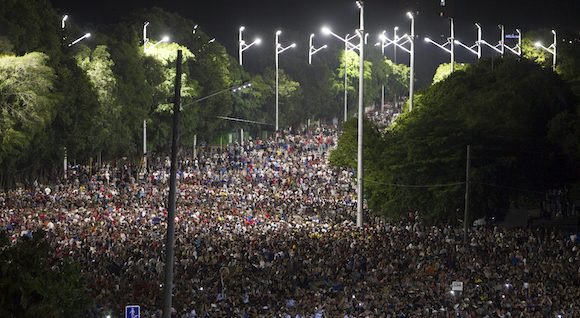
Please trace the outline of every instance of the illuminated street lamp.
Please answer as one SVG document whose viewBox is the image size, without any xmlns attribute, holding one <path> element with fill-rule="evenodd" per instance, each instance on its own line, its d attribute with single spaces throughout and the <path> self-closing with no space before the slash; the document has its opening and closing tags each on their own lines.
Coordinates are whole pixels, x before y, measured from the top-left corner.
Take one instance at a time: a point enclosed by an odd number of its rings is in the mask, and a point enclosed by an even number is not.
<svg viewBox="0 0 580 318">
<path fill-rule="evenodd" d="M 409 111 L 412 111 L 413 106 L 414 84 L 414 60 L 415 56 L 414 43 L 415 34 L 414 21 L 414 17 L 411 12 L 407 12 L 407 16 L 411 21 L 411 35 L 405 34 L 402 38 L 397 38 L 395 34 L 395 39 L 393 42 L 394 46 L 410 54 L 410 62 L 409 97 Z M 404 46 L 409 42 L 409 48 Z"/>
<path fill-rule="evenodd" d="M 535 47 L 540 48 L 548 52 L 553 55 L 553 60 L 552 67 L 554 71 L 556 70 L 556 66 L 557 48 L 557 38 L 556 31 L 552 29 L 553 39 L 553 43 L 549 46 L 547 47 L 543 46 L 541 42 L 539 41 L 534 44 Z"/>
<path fill-rule="evenodd" d="M 477 56 L 478 60 L 481 58 L 481 48 L 482 34 L 482 30 L 480 24 L 476 23 L 475 24 L 475 25 L 477 29 L 477 39 L 474 45 L 470 46 L 468 46 L 464 44 L 458 40 L 454 40 L 454 43 L 466 49 Z"/>
<path fill-rule="evenodd" d="M 143 32 L 143 45 L 144 53 L 146 53 L 147 46 L 146 48 L 146 46 L 149 40 L 147 37 L 147 30 L 146 30 L 149 23 L 147 20 L 145 23 L 144 21 Z"/>
<path fill-rule="evenodd" d="M 242 34 L 246 27 L 242 26 L 239 29 L 239 64 L 243 66 L 243 52 L 255 44 L 258 45 L 262 42 L 260 38 L 255 38 L 253 42 L 249 44 L 245 44 L 247 43 L 243 40 Z"/>
<path fill-rule="evenodd" d="M 166 43 L 170 40 L 168 36 L 164 36 L 159 42 L 157 42 L 154 44 L 148 47 L 147 50 L 153 49 L 156 46 L 162 43 Z"/>
<path fill-rule="evenodd" d="M 61 20 L 61 29 L 63 29 L 64 31 L 65 27 L 65 22 L 68 18 L 68 15 L 64 15 Z"/>
<path fill-rule="evenodd" d="M 68 46 L 70 47 L 76 44 L 84 39 L 89 38 L 91 35 L 91 33 L 87 33 L 85 34 L 69 44 Z"/>
<path fill-rule="evenodd" d="M 309 64 L 311 64 L 312 60 L 312 56 L 321 50 L 327 48 L 327 46 L 326 44 L 319 48 L 315 48 L 313 45 L 313 40 L 314 34 L 311 34 L 309 38 Z"/>
<path fill-rule="evenodd" d="M 279 55 L 288 49 L 296 47 L 296 44 L 294 43 L 286 47 L 282 47 L 282 46 L 279 42 L 279 35 L 283 32 L 279 30 L 275 34 L 275 64 L 276 68 L 275 77 L 275 92 L 276 96 L 275 103 L 276 101 L 275 128 L 277 132 L 279 129 Z"/>
<path fill-rule="evenodd" d="M 364 107 L 363 103 L 364 99 L 364 46 L 367 36 L 364 31 L 364 5 L 363 1 L 356 1 L 356 4 L 360 11 L 359 19 L 360 25 L 355 36 L 359 36 L 359 45 L 354 45 L 348 41 L 355 37 L 349 38 L 343 38 L 334 33 L 327 27 L 322 27 L 322 34 L 331 35 L 345 43 L 345 47 L 359 50 L 359 82 L 358 115 L 358 125 L 357 160 L 357 218 L 356 223 L 357 227 L 363 227 L 363 197 L 363 155 L 362 151 L 363 141 L 363 127 Z"/>
<path fill-rule="evenodd" d="M 426 36 L 425 41 L 433 44 L 450 54 L 450 65 L 451 73 L 455 72 L 454 71 L 454 62 L 455 64 L 454 57 L 454 25 L 453 18 L 450 18 L 450 36 L 445 43 L 441 44 L 435 42 Z M 446 48 L 447 45 L 451 46 L 449 47 L 451 48 Z"/>
<path fill-rule="evenodd" d="M 504 26 L 502 25 L 498 25 L 498 28 L 500 28 L 500 40 L 499 40 L 497 45 L 494 45 L 496 46 L 490 44 L 484 40 L 480 40 L 480 43 L 487 45 L 490 48 L 497 52 L 503 57 L 505 51 L 504 40 L 505 35 Z"/>
<path fill-rule="evenodd" d="M 169 38 L 168 36 L 164 36 L 160 41 L 148 47 L 147 48 L 147 44 L 151 41 L 150 40 L 147 36 L 147 27 L 150 23 L 146 21 L 143 26 L 143 45 L 144 53 L 146 53 L 149 49 L 153 48 L 159 44 L 165 42 L 169 42 Z M 193 32 L 195 35 L 195 30 L 198 26 L 196 25 Z"/>
<path fill-rule="evenodd" d="M 516 29 L 518 42 L 513 48 L 508 46 L 504 43 L 504 47 L 514 54 L 518 56 L 521 56 L 521 42 L 522 38 L 521 31 L 520 29 Z M 513 36 L 510 37 L 513 38 Z"/>
</svg>

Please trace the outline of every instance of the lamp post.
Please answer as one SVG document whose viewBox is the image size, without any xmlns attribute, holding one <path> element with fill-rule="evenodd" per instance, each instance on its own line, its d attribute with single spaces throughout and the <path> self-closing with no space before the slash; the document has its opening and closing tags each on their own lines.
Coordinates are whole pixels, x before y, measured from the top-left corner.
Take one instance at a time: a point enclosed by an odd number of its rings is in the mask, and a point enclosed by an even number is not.
<svg viewBox="0 0 580 318">
<path fill-rule="evenodd" d="M 415 55 L 414 42 L 415 34 L 414 21 L 414 17 L 411 12 L 407 12 L 407 17 L 411 18 L 411 35 L 406 34 L 400 38 L 395 38 L 392 44 L 405 52 L 410 54 L 410 68 L 409 91 L 409 111 L 412 111 L 413 106 L 414 84 L 414 61 Z M 409 48 L 404 46 L 409 42 Z M 401 40 L 405 40 L 401 42 Z"/>
<path fill-rule="evenodd" d="M 470 46 L 468 46 L 464 44 L 458 40 L 454 40 L 454 43 L 466 49 L 477 56 L 478 60 L 481 58 L 481 51 L 482 35 L 482 31 L 481 27 L 479 23 L 475 23 L 475 25 L 477 29 L 477 39 L 474 45 Z"/>
<path fill-rule="evenodd" d="M 376 43 L 375 46 L 381 46 L 381 51 L 384 56 L 384 54 L 385 48 L 392 44 L 394 45 L 395 41 L 388 38 L 386 34 L 386 31 L 383 31 L 379 36 L 379 38 L 381 42 Z M 385 85 L 383 84 L 381 88 L 381 110 L 383 113 L 384 109 L 385 89 Z"/>
<path fill-rule="evenodd" d="M 152 49 L 156 46 L 162 43 L 164 43 L 169 42 L 169 38 L 168 36 L 164 36 L 161 40 L 155 43 L 154 44 L 147 48 L 147 50 L 151 50 Z"/>
<path fill-rule="evenodd" d="M 242 34 L 246 27 L 242 26 L 239 29 L 239 62 L 240 66 L 243 65 L 243 52 L 255 44 L 258 45 L 262 42 L 260 38 L 255 38 L 255 39 L 252 43 L 248 44 L 247 45 L 243 39 L 243 38 Z"/>
<path fill-rule="evenodd" d="M 91 35 L 91 33 L 87 33 L 85 34 L 69 44 L 68 46 L 70 47 L 76 44 L 84 39 L 89 38 Z"/>
<path fill-rule="evenodd" d="M 521 56 L 521 31 L 520 29 L 516 29 L 517 36 L 514 38 L 517 38 L 518 42 L 514 47 L 511 47 L 507 45 L 504 43 L 504 47 L 514 54 L 518 56 Z M 514 37 L 513 35 L 509 35 L 505 37 L 513 39 Z"/>
<path fill-rule="evenodd" d="M 454 71 L 454 65 L 455 61 L 454 56 L 454 25 L 453 18 L 450 18 L 450 36 L 446 42 L 442 44 L 435 42 L 426 36 L 425 41 L 433 44 L 450 54 L 450 69 L 452 74 Z M 450 47 L 449 49 L 444 46 L 449 45 Z"/>
<path fill-rule="evenodd" d="M 308 59 L 310 65 L 312 61 L 312 56 L 321 50 L 327 48 L 327 46 L 326 44 L 319 48 L 315 48 L 313 45 L 313 37 L 316 35 L 312 34 L 311 34 L 309 38 L 309 54 Z"/>
<path fill-rule="evenodd" d="M 359 63 L 359 87 L 358 132 L 357 163 L 357 227 L 362 228 L 364 220 L 363 219 L 363 188 L 363 131 L 363 126 L 364 108 L 363 104 L 364 98 L 364 33 L 364 4 L 362 0 L 355 2 L 360 10 L 360 15 L 359 20 L 360 24 L 359 28 L 360 46 L 359 50 L 360 54 Z"/>
<path fill-rule="evenodd" d="M 547 47 L 543 46 L 541 42 L 539 41 L 534 44 L 535 47 L 540 48 L 547 51 L 548 52 L 553 55 L 552 63 L 552 67 L 553 71 L 556 71 L 556 67 L 557 49 L 557 38 L 556 31 L 552 29 L 553 39 L 553 43 L 549 46 Z"/>
<path fill-rule="evenodd" d="M 65 27 L 65 22 L 68 18 L 68 15 L 64 15 L 61 20 L 61 29 L 63 29 L 64 31 Z"/>
<path fill-rule="evenodd" d="M 275 95 L 276 93 L 275 102 L 276 102 L 275 127 L 276 131 L 280 130 L 279 129 L 279 55 L 285 51 L 296 46 L 295 42 L 286 47 L 282 47 L 282 46 L 279 42 L 279 36 L 282 32 L 279 29 L 275 34 L 275 65 L 276 69 L 275 74 Z"/>
<path fill-rule="evenodd" d="M 504 31 L 505 33 L 503 25 L 498 25 L 498 26 L 500 29 L 500 40 L 499 40 L 497 45 L 492 45 L 490 44 L 486 41 L 482 39 L 481 38 L 480 43 L 484 44 L 498 53 L 503 57 L 504 53 L 504 35 L 505 37 Z"/>
<path fill-rule="evenodd" d="M 357 218 L 356 223 L 358 228 L 363 226 L 363 164 L 363 155 L 362 151 L 363 141 L 363 124 L 364 108 L 363 104 L 364 100 L 364 46 L 366 37 L 367 37 L 364 31 L 364 5 L 363 1 L 356 1 L 356 4 L 360 11 L 359 21 L 360 23 L 359 28 L 356 35 L 350 38 L 343 38 L 334 33 L 327 27 L 322 27 L 322 33 L 331 35 L 345 43 L 345 48 L 359 49 L 359 87 L 358 110 L 358 130 L 357 161 Z M 348 42 L 356 36 L 359 36 L 359 46 Z"/>
<path fill-rule="evenodd" d="M 147 27 L 149 24 L 149 22 L 147 20 L 145 23 L 144 21 L 143 32 L 143 45 L 144 53 L 146 53 L 147 46 L 146 48 L 146 46 L 149 40 L 147 37 Z"/>
</svg>

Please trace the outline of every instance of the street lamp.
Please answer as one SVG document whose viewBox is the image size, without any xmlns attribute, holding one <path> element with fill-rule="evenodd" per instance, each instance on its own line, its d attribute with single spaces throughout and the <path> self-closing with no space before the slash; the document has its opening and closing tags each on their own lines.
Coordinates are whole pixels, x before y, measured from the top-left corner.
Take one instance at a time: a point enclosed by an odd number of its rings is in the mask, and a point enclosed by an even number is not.
<svg viewBox="0 0 580 318">
<path fill-rule="evenodd" d="M 70 47 L 76 44 L 86 38 L 89 38 L 91 35 L 91 33 L 87 33 L 85 34 L 69 44 L 68 46 Z"/>
<path fill-rule="evenodd" d="M 490 44 L 484 40 L 480 40 L 480 43 L 482 43 L 486 45 L 490 48 L 497 52 L 503 57 L 504 53 L 504 38 L 505 34 L 504 27 L 503 25 L 498 25 L 498 28 L 500 28 L 500 40 L 499 40 L 497 45 L 494 46 Z"/>
<path fill-rule="evenodd" d="M 61 29 L 63 29 L 64 31 L 65 27 L 65 22 L 68 18 L 68 15 L 64 15 L 62 18 L 61 23 Z"/>
<path fill-rule="evenodd" d="M 360 10 L 360 15 L 359 20 L 360 24 L 359 28 L 360 46 L 359 50 L 360 54 L 359 63 L 359 87 L 358 132 L 357 167 L 357 227 L 362 228 L 363 224 L 363 188 L 363 126 L 364 108 L 363 104 L 364 96 L 364 33 L 364 5 L 362 0 L 355 2 Z"/>
<path fill-rule="evenodd" d="M 330 28 L 325 26 L 326 27 L 322 27 L 321 32 L 325 35 L 331 35 L 342 41 L 345 45 L 344 62 L 344 122 L 346 122 L 348 117 L 348 107 L 347 78 L 347 65 L 348 61 L 347 54 L 348 50 L 354 50 L 358 49 L 358 46 L 349 42 L 359 36 L 356 34 L 351 36 L 348 34 L 343 38 L 332 32 Z"/>
<path fill-rule="evenodd" d="M 506 48 L 514 54 L 518 56 L 521 56 L 521 40 L 522 38 L 521 31 L 520 29 L 516 29 L 518 42 L 513 48 L 508 46 L 504 44 L 505 48 Z"/>
<path fill-rule="evenodd" d="M 554 71 L 556 71 L 556 67 L 557 47 L 557 38 L 556 31 L 552 29 L 553 39 L 553 43 L 549 46 L 547 47 L 543 46 L 541 42 L 539 41 L 534 44 L 535 47 L 543 49 L 553 55 L 553 60 L 552 67 Z"/>
<path fill-rule="evenodd" d="M 296 46 L 295 42 L 286 47 L 282 47 L 282 46 L 279 42 L 279 36 L 282 32 L 279 29 L 275 34 L 275 64 L 276 68 L 275 77 L 275 92 L 276 96 L 275 101 L 276 102 L 275 126 L 276 131 L 280 130 L 279 129 L 279 55 L 285 51 Z"/>
<path fill-rule="evenodd" d="M 239 64 L 243 66 L 243 52 L 255 44 L 258 45 L 262 42 L 260 38 L 255 38 L 255 39 L 252 43 L 248 44 L 246 44 L 242 37 L 242 34 L 246 27 L 242 26 L 239 29 Z"/>
<path fill-rule="evenodd" d="M 149 40 L 147 37 L 147 30 L 146 30 L 149 23 L 147 20 L 145 23 L 144 21 L 143 32 L 143 43 L 144 53 L 146 53 L 147 46 L 146 48 L 146 46 Z"/>
<path fill-rule="evenodd" d="M 478 60 L 481 58 L 481 49 L 482 35 L 482 31 L 481 27 L 479 23 L 475 23 L 475 25 L 477 29 L 477 39 L 474 45 L 470 46 L 468 46 L 464 44 L 458 40 L 454 40 L 454 43 L 466 49 L 477 56 Z"/>
<path fill-rule="evenodd" d="M 358 228 L 363 226 L 363 166 L 363 126 L 364 108 L 363 104 L 364 98 L 364 47 L 366 35 L 364 31 L 364 5 L 363 1 L 356 1 L 356 4 L 360 11 L 359 21 L 360 23 L 359 28 L 356 35 L 350 38 L 343 38 L 334 33 L 327 27 L 322 27 L 322 33 L 331 35 L 344 42 L 346 48 L 358 49 L 360 54 L 359 59 L 359 82 L 358 115 L 358 125 L 357 162 L 357 218 L 356 223 Z M 354 45 L 348 41 L 357 36 L 359 37 L 359 45 Z"/>
<path fill-rule="evenodd" d="M 164 43 L 169 42 L 170 38 L 168 36 L 164 36 L 162 39 L 154 44 L 147 48 L 147 50 L 153 49 L 156 46 L 162 43 Z"/>
<path fill-rule="evenodd" d="M 426 36 L 425 41 L 433 44 L 450 54 L 450 65 L 451 73 L 455 72 L 454 71 L 454 62 L 455 64 L 454 57 L 454 27 L 453 18 L 450 18 L 450 36 L 445 43 L 441 44 L 435 42 Z M 445 46 L 449 45 L 450 47 L 449 49 L 445 47 Z"/>
<path fill-rule="evenodd" d="M 395 34 L 395 40 L 392 42 L 394 46 L 410 54 L 410 63 L 409 96 L 409 111 L 412 111 L 413 106 L 414 84 L 414 53 L 415 55 L 414 44 L 415 33 L 414 22 L 414 17 L 411 12 L 407 12 L 407 17 L 411 18 L 411 35 L 405 34 L 402 38 L 397 38 Z M 409 48 L 404 46 L 409 42 Z M 401 40 L 405 40 L 401 42 Z"/>
<path fill-rule="evenodd" d="M 327 46 L 326 44 L 319 48 L 315 48 L 313 45 L 313 40 L 314 34 L 311 34 L 309 38 L 309 64 L 311 64 L 312 60 L 312 56 L 321 50 L 327 48 Z"/>
<path fill-rule="evenodd" d="M 379 36 L 379 38 L 380 42 L 376 43 L 375 46 L 381 46 L 381 51 L 384 56 L 385 47 L 386 48 L 391 45 L 394 45 L 395 41 L 388 38 L 386 34 L 386 31 L 383 31 Z M 384 107 L 385 103 L 384 104 L 385 92 L 385 85 L 383 84 L 381 88 L 381 111 L 384 111 Z"/>
</svg>

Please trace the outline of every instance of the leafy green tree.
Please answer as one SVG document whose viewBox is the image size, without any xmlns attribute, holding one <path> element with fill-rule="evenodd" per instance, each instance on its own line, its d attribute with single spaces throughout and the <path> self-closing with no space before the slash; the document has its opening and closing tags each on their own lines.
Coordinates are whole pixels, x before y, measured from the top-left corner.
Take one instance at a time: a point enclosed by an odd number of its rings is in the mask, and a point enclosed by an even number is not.
<svg viewBox="0 0 580 318">
<path fill-rule="evenodd" d="M 444 64 L 440 64 L 436 71 L 434 75 L 432 84 L 435 84 L 445 79 L 450 75 L 451 75 L 451 67 L 450 63 L 442 63 Z M 454 63 L 454 71 L 457 71 L 466 70 L 469 65 L 470 64 L 460 63 Z"/>
<path fill-rule="evenodd" d="M 574 99 L 570 91 L 558 77 L 530 62 L 505 59 L 496 62 L 493 72 L 486 60 L 461 72 L 457 72 L 426 90 L 417 100 L 416 109 L 401 116 L 394 126 L 382 134 L 382 141 L 375 144 L 381 155 L 367 154 L 365 162 L 368 166 L 365 176 L 366 196 L 370 207 L 377 213 L 389 216 L 396 216 L 410 210 L 420 210 L 431 221 L 454 221 L 462 217 L 465 173 L 465 148 L 469 143 L 472 147 L 472 198 L 470 208 L 474 216 L 500 213 L 509 207 L 511 202 L 525 201 L 533 205 L 544 190 L 573 180 L 574 175 L 569 173 L 571 165 L 561 145 L 552 140 L 570 132 L 562 133 L 570 123 L 563 114 L 575 112 Z M 346 130 L 341 139 L 354 137 Z M 551 127 L 560 127 L 552 130 L 555 137 L 550 138 Z M 339 142 L 339 150 L 344 146 Z"/>
<path fill-rule="evenodd" d="M 49 125 L 54 115 L 54 97 L 52 92 L 54 85 L 55 75 L 53 69 L 47 65 L 48 56 L 42 53 L 34 52 L 20 57 L 11 55 L 0 56 L 0 164 L 3 174 L 8 175 L 10 170 L 25 156 L 33 139 Z"/>
<path fill-rule="evenodd" d="M 31 238 L 23 237 L 14 245 L 10 244 L 6 232 L 0 232 L 0 317 L 77 317 L 86 316 L 91 305 L 91 300 L 89 296 L 81 274 L 80 266 L 67 260 L 57 260 L 52 255 L 52 251 L 42 232 L 33 233 Z"/>
</svg>

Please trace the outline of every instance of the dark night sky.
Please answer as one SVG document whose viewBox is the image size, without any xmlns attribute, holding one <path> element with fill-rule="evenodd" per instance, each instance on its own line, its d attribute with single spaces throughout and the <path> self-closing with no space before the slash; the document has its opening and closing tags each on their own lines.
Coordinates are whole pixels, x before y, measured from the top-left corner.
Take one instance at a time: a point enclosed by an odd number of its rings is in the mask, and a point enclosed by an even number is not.
<svg viewBox="0 0 580 318">
<path fill-rule="evenodd" d="M 304 34 L 318 33 L 322 25 L 330 25 L 336 33 L 342 34 L 351 33 L 358 25 L 359 14 L 354 0 L 296 0 L 242 1 L 212 0 L 208 1 L 190 0 L 111 0 L 89 1 L 67 0 L 50 0 L 59 12 L 69 14 L 76 25 L 90 24 L 113 23 L 134 10 L 156 6 L 181 15 L 199 24 L 204 31 L 224 45 L 232 55 L 237 56 L 237 31 L 240 25 L 245 25 L 247 29 L 245 35 L 248 40 L 256 36 L 261 36 L 265 44 L 273 42 L 273 35 L 276 29 L 299 31 Z M 446 0 L 445 15 L 454 17 L 456 28 L 456 38 L 469 43 L 475 40 L 476 32 L 472 24 L 479 21 L 483 28 L 484 39 L 491 43 L 496 43 L 499 38 L 498 24 L 505 24 L 506 34 L 513 33 L 515 28 L 521 28 L 523 32 L 533 29 L 571 29 L 580 32 L 580 0 L 553 0 L 549 1 L 527 0 Z M 449 25 L 446 18 L 440 18 L 440 0 L 365 0 L 365 29 L 371 34 L 373 43 L 381 30 L 392 31 L 393 26 L 398 25 L 401 29 L 400 34 L 408 32 L 409 24 L 404 12 L 411 11 L 419 12 L 416 18 L 416 34 L 421 38 L 428 36 L 442 43 L 448 35 Z M 421 42 L 417 47 L 417 53 L 429 49 L 429 59 L 433 61 L 432 65 L 448 61 L 448 55 L 435 48 L 422 48 L 429 45 Z M 286 36 L 281 42 L 298 41 L 299 47 L 308 46 L 307 39 L 291 39 Z M 473 57 L 459 53 L 458 59 L 470 63 Z M 322 44 L 322 41 L 332 41 L 317 38 L 316 43 Z M 417 67 L 426 61 L 418 58 Z"/>
</svg>

